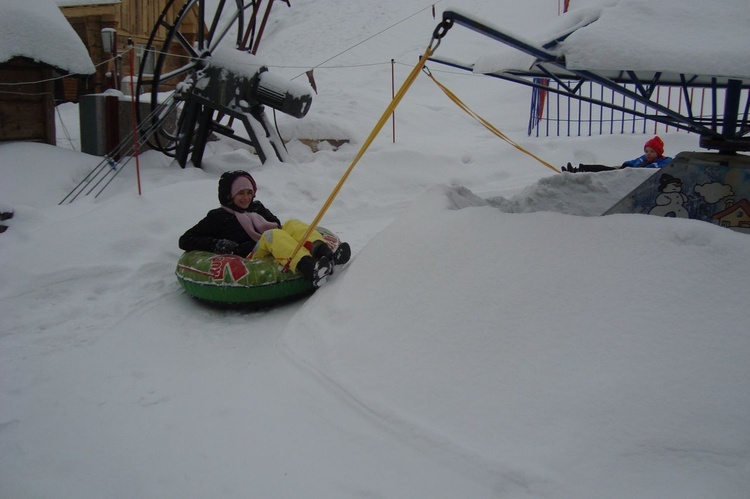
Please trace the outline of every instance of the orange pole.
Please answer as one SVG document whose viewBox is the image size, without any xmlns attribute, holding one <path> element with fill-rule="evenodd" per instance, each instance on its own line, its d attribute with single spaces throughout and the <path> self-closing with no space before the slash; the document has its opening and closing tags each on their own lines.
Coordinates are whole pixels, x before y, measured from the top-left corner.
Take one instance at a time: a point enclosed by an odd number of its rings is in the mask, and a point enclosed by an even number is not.
<svg viewBox="0 0 750 499">
<path fill-rule="evenodd" d="M 395 97 L 395 72 L 394 59 L 391 59 L 391 66 L 392 72 L 391 70 L 392 82 L 392 101 Z M 395 143 L 396 136 L 395 113 L 395 107 L 392 113 L 392 142 Z"/>
</svg>

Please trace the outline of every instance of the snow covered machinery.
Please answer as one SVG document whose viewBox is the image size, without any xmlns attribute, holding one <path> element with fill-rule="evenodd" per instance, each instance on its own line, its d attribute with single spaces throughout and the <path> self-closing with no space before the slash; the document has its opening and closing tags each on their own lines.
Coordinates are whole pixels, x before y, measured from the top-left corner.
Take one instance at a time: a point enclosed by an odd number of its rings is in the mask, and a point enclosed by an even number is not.
<svg viewBox="0 0 750 499">
<path fill-rule="evenodd" d="M 245 73 L 223 66 L 217 54 L 203 70 L 197 71 L 193 78 L 177 88 L 184 105 L 178 131 L 178 141 L 175 156 L 181 166 L 185 167 L 190 153 L 193 165 L 199 168 L 204 150 L 211 133 L 218 133 L 251 145 L 263 163 L 269 155 L 274 154 L 283 162 L 287 159 L 285 148 L 273 125 L 265 113 L 266 106 L 297 118 L 305 117 L 313 97 L 300 85 L 296 85 L 270 73 L 265 66 L 254 67 L 251 63 L 253 56 L 248 54 L 248 64 L 244 69 Z M 217 120 L 216 116 L 233 118 L 243 123 L 249 139 L 237 135 L 232 127 Z"/>
<path fill-rule="evenodd" d="M 138 120 L 149 139 L 149 146 L 175 158 L 183 168 L 190 162 L 200 168 L 206 144 L 213 134 L 220 134 L 252 146 L 262 162 L 273 154 L 282 162 L 288 159 L 283 142 L 265 112 L 266 106 L 296 118 L 305 117 L 313 98 L 306 86 L 292 82 L 271 73 L 256 56 L 264 28 L 275 1 L 241 0 L 170 0 L 162 12 L 142 53 L 136 92 Z M 247 136 L 237 134 L 232 125 L 236 120 L 243 124 Z M 209 6 L 216 6 L 212 14 Z"/>
</svg>

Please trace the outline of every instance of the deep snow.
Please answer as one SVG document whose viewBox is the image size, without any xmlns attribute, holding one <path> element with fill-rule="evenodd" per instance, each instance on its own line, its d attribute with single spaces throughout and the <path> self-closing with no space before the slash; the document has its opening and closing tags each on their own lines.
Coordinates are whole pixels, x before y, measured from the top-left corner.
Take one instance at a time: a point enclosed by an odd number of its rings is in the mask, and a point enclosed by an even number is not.
<svg viewBox="0 0 750 499">
<path fill-rule="evenodd" d="M 636 215 L 598 216 L 650 175 L 649 171 L 629 170 L 595 174 L 557 174 L 501 141 L 464 115 L 426 77 L 419 77 L 396 112 L 396 141 L 388 124 L 351 175 L 322 222 L 353 246 L 354 259 L 309 299 L 261 311 L 218 310 L 195 302 L 183 293 L 174 276 L 178 237 L 216 204 L 216 183 L 221 171 L 245 167 L 259 181 L 258 197 L 282 218 L 313 219 L 390 100 L 390 58 L 396 59 L 398 85 L 424 50 L 435 24 L 428 5 L 415 1 L 348 2 L 299 0 L 279 9 L 260 50 L 273 71 L 290 79 L 343 51 L 315 72 L 319 92 L 303 121 L 279 116 L 282 135 L 289 138 L 348 138 L 351 144 L 314 153 L 295 139 L 288 144 L 292 163 L 261 163 L 240 144 L 224 140 L 210 143 L 203 170 L 178 167 L 160 153 L 146 152 L 140 159 L 143 194 L 138 196 L 132 163 L 100 197 L 86 196 L 67 206 L 57 204 L 101 159 L 80 153 L 76 105 L 60 105 L 59 147 L 17 143 L 0 144 L 0 206 L 15 210 L 0 246 L 0 497 L 264 497 L 745 498 L 750 487 L 750 342 L 744 296 L 750 276 L 749 236 L 701 222 Z M 616 164 L 639 155 L 648 134 L 571 138 L 526 138 L 529 91 L 498 80 L 432 68 L 439 78 L 498 128 L 551 164 L 596 162 Z M 460 7 L 515 29 L 557 22 L 556 1 L 465 0 Z M 474 54 L 484 46 L 478 38 L 454 29 L 439 49 Z M 698 137 L 675 131 L 661 134 L 669 154 L 697 149 Z M 345 51 L 383 29 L 383 34 Z"/>
</svg>

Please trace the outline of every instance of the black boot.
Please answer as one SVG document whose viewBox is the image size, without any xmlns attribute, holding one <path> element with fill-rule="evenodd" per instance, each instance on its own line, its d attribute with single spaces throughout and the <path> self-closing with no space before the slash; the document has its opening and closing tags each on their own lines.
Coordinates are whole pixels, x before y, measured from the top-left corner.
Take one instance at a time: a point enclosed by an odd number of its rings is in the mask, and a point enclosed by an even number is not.
<svg viewBox="0 0 750 499">
<path fill-rule="evenodd" d="M 305 279 L 311 281 L 313 280 L 313 276 L 315 264 L 315 260 L 309 256 L 303 256 L 297 264 L 296 269 Z"/>
<path fill-rule="evenodd" d="M 346 264 L 350 260 L 351 254 L 351 249 L 349 244 L 345 242 L 341 242 L 333 254 L 332 258 L 334 265 L 341 265 Z"/>
<path fill-rule="evenodd" d="M 566 166 L 565 166 L 560 169 L 564 172 L 574 173 L 578 171 L 579 171 L 578 168 L 573 167 L 571 163 L 569 161 Z"/>
<path fill-rule="evenodd" d="M 312 256 L 316 261 L 323 257 L 327 257 L 329 260 L 333 259 L 333 254 L 330 248 L 326 242 L 321 240 L 318 240 L 313 243 L 310 251 Z"/>
<path fill-rule="evenodd" d="M 313 281 L 313 286 L 317 288 L 324 284 L 327 280 L 329 276 L 333 273 L 333 266 L 329 259 L 324 256 L 316 262 L 314 270 Z"/>
<path fill-rule="evenodd" d="M 327 278 L 331 275 L 333 267 L 332 266 L 329 259 L 325 256 L 316 261 L 310 256 L 304 256 L 297 264 L 296 270 L 300 272 L 306 280 L 311 281 L 314 287 L 318 288 L 326 282 Z"/>
</svg>

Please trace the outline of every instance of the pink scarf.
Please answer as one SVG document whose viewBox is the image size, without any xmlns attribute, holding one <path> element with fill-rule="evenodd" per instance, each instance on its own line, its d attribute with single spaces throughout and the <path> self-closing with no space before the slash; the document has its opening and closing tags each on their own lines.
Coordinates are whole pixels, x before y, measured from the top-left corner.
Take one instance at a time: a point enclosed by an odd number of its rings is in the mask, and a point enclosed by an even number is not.
<svg viewBox="0 0 750 499">
<path fill-rule="evenodd" d="M 252 239 L 252 240 L 257 242 L 263 233 L 267 230 L 278 228 L 278 224 L 268 221 L 258 213 L 250 212 L 237 212 L 226 206 L 222 206 L 222 208 L 229 212 L 234 214 L 241 225 L 246 232 Z"/>
</svg>

